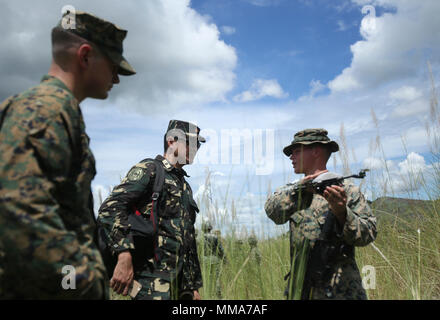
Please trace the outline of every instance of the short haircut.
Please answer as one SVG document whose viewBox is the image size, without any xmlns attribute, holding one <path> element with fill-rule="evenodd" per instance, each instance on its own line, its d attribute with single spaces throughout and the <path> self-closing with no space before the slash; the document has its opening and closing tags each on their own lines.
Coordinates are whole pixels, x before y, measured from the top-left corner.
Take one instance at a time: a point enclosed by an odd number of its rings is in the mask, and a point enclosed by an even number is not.
<svg viewBox="0 0 440 320">
<path fill-rule="evenodd" d="M 59 26 L 57 26 L 52 29 L 51 35 L 52 51 L 52 56 L 54 60 L 59 66 L 63 67 L 67 65 L 71 57 L 71 53 L 70 49 L 75 48 L 79 48 L 83 44 L 89 44 L 98 54 L 103 55 L 100 49 L 96 45 L 85 39 L 71 32 L 70 32 Z"/>
<path fill-rule="evenodd" d="M 57 26 L 52 29 L 51 37 L 52 47 L 52 56 L 55 62 L 62 67 L 66 65 L 69 61 L 70 57 L 69 49 L 78 47 L 82 44 L 87 42 L 86 40 L 66 30 L 61 27 Z"/>
</svg>

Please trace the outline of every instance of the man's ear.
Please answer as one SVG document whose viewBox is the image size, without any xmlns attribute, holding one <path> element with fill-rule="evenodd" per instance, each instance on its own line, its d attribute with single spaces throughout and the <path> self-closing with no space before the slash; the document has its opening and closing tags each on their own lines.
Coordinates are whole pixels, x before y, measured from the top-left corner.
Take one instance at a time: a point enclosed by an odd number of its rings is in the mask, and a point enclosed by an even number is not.
<svg viewBox="0 0 440 320">
<path fill-rule="evenodd" d="M 175 145 L 175 142 L 173 138 L 174 137 L 168 137 L 167 139 L 168 149 L 169 151 L 171 147 L 172 150 L 174 143 Z"/>
<path fill-rule="evenodd" d="M 93 49 L 90 44 L 84 43 L 77 49 L 77 56 L 79 63 L 79 64 L 82 69 L 86 69 L 89 67 L 90 63 L 90 61 L 91 53 Z"/>
</svg>

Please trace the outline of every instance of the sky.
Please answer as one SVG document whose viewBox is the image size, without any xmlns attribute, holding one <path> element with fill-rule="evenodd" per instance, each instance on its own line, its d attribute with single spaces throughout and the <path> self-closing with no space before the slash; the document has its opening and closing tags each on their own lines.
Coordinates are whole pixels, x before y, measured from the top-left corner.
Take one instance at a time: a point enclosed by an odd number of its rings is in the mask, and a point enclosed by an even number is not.
<svg viewBox="0 0 440 320">
<path fill-rule="evenodd" d="M 197 123 L 207 140 L 200 150 L 193 165 L 185 167 L 190 176 L 189 181 L 202 210 L 197 220 L 212 219 L 215 228 L 226 229 L 232 225 L 240 232 L 263 232 L 268 235 L 287 230 L 287 226 L 275 226 L 264 214 L 264 203 L 268 193 L 285 184 L 301 178 L 293 173 L 291 162 L 282 152 L 283 147 L 291 143 L 294 133 L 306 128 L 326 128 L 331 138 L 340 144 L 341 151 L 329 160 L 329 170 L 349 174 L 367 166 L 371 171 L 361 186 L 369 200 L 385 195 L 427 199 L 432 197 L 430 188 L 414 182 L 407 176 L 430 177 L 436 160 L 431 151 L 431 139 L 439 123 L 433 98 L 438 90 L 440 51 L 440 0 L 221 0 L 83 1 L 44 1 L 37 5 L 31 1 L 1 1 L 0 25 L 4 38 L 0 47 L 0 100 L 38 83 L 50 66 L 50 30 L 59 21 L 64 5 L 73 6 L 75 10 L 90 12 L 129 31 L 124 42 L 124 55 L 138 73 L 134 76 L 120 77 L 121 83 L 113 87 L 107 100 L 86 99 L 81 104 L 92 149 L 97 162 L 97 174 L 93 182 L 96 210 L 101 196 L 105 197 L 135 163 L 162 153 L 164 133 L 171 118 Z"/>
</svg>

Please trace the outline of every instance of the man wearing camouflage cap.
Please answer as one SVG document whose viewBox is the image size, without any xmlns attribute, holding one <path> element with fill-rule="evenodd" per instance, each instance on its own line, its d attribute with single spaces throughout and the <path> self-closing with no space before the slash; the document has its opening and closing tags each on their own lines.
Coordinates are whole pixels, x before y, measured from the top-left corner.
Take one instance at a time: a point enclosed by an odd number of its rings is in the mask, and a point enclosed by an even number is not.
<svg viewBox="0 0 440 320">
<path fill-rule="evenodd" d="M 355 260 L 354 246 L 365 246 L 375 240 L 377 234 L 376 227 L 376 219 L 358 187 L 348 183 L 340 186 L 333 185 L 325 189 L 322 195 L 317 194 L 314 190 L 297 188 L 307 180 L 319 180 L 330 174 L 326 166 L 331 154 L 339 150 L 338 144 L 328 138 L 326 129 L 306 129 L 295 134 L 293 142 L 283 149 L 284 154 L 290 157 L 296 174 L 306 174 L 300 182 L 286 185 L 278 189 L 266 200 L 265 209 L 267 216 L 277 224 L 290 223 L 290 233 L 292 268 L 290 273 L 287 294 L 290 299 L 296 294 L 291 292 L 298 277 L 300 261 L 300 252 L 308 252 L 307 257 L 311 257 L 311 252 L 321 250 L 324 246 L 315 245 L 322 238 L 324 226 L 332 226 L 328 229 L 329 238 L 325 237 L 327 251 L 320 251 L 318 255 L 312 255 L 326 258 L 325 271 L 308 260 L 303 290 L 300 294 L 301 299 L 363 299 L 367 298 Z"/>
<path fill-rule="evenodd" d="M 127 296 L 134 278 L 142 287 L 136 295 L 134 299 L 145 300 L 162 300 L 191 298 L 200 299 L 198 290 L 202 285 L 201 271 L 197 253 L 194 224 L 199 211 L 190 186 L 185 179 L 186 173 L 183 167 L 192 163 L 199 147 L 205 140 L 199 133 L 200 129 L 191 123 L 177 120 L 171 120 L 164 138 L 164 156 L 159 155 L 154 159 L 146 159 L 133 166 L 119 185 L 115 187 L 109 197 L 104 201 L 99 210 L 98 222 L 108 233 L 108 246 L 117 260 L 110 284 L 114 291 Z M 130 232 L 132 226 L 129 222 L 130 216 L 136 213 L 147 221 L 154 219 L 154 201 L 156 201 L 158 224 L 158 239 L 146 245 L 154 251 L 154 255 L 135 261 L 133 254 L 139 254 Z M 153 188 L 159 175 L 156 164 L 163 167 L 164 173 L 163 186 L 158 199 L 153 197 Z"/>
<path fill-rule="evenodd" d="M 202 255 L 202 267 L 204 270 L 206 278 L 211 280 L 213 279 L 212 283 L 215 283 L 215 292 L 216 296 L 220 299 L 222 296 L 222 291 L 220 278 L 220 274 L 222 266 L 222 263 L 227 263 L 227 259 L 225 255 L 224 249 L 222 245 L 221 240 L 215 233 L 211 232 L 213 228 L 211 222 L 208 220 L 202 222 L 201 228 L 203 233 L 202 234 L 201 243 L 203 244 Z"/>
<path fill-rule="evenodd" d="M 79 103 L 87 97 L 105 99 L 114 84 L 120 83 L 118 74 L 131 75 L 135 72 L 122 55 L 122 42 L 126 35 L 125 31 L 106 21 L 84 12 L 78 12 L 64 15 L 59 24 L 52 29 L 52 61 L 48 74 L 43 77 L 40 84 L 8 99 L 0 107 L 0 297 L 10 299 L 100 299 L 108 297 L 107 277 L 101 256 L 94 243 L 95 228 L 91 182 L 96 172 L 94 156 L 91 152 Z"/>
</svg>

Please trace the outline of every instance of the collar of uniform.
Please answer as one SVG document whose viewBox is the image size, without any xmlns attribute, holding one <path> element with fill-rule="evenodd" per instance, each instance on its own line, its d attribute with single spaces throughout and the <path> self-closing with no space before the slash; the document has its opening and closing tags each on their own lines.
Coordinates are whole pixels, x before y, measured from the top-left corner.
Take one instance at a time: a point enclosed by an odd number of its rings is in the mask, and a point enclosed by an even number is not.
<svg viewBox="0 0 440 320">
<path fill-rule="evenodd" d="M 162 162 L 163 166 L 164 166 L 165 170 L 169 172 L 173 170 L 173 169 L 177 171 L 177 172 L 181 171 L 185 177 L 190 177 L 186 172 L 184 169 L 178 169 L 173 166 L 166 158 L 161 155 L 157 155 L 155 159 L 161 162 Z"/>
<path fill-rule="evenodd" d="M 169 171 L 173 170 L 174 166 L 165 158 L 161 155 L 157 155 L 155 159 L 161 162 L 162 162 L 163 166 L 164 166 L 165 170 L 169 172 Z"/>
<path fill-rule="evenodd" d="M 73 93 L 66 85 L 66 84 L 59 79 L 53 76 L 49 75 L 44 75 L 41 80 L 41 83 L 43 83 L 54 86 L 62 88 L 62 89 L 66 90 L 73 95 Z"/>
</svg>

